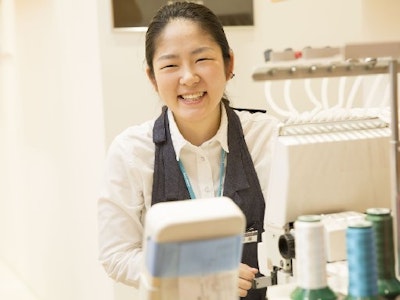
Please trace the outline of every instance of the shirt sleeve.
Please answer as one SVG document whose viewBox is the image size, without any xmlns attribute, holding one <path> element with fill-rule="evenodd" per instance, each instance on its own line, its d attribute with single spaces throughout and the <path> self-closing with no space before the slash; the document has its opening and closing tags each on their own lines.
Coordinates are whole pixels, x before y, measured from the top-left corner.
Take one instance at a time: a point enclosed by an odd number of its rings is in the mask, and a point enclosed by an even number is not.
<svg viewBox="0 0 400 300">
<path fill-rule="evenodd" d="M 107 154 L 103 187 L 98 200 L 98 225 L 99 259 L 108 275 L 113 279 L 118 282 L 133 286 L 138 287 L 142 262 L 142 240 L 143 232 L 142 217 L 145 207 L 143 193 L 139 186 L 142 181 L 140 173 L 137 168 L 133 168 L 132 154 L 128 155 L 127 149 L 124 149 L 124 143 L 120 140 L 116 139 L 111 145 Z"/>
</svg>

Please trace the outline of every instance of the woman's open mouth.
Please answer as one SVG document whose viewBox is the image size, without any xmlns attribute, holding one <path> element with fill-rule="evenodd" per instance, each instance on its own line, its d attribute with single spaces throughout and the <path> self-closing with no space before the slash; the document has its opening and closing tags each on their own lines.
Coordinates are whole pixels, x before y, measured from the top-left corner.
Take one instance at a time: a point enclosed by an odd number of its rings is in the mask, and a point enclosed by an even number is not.
<svg viewBox="0 0 400 300">
<path fill-rule="evenodd" d="M 181 95 L 180 95 L 177 97 L 184 101 L 189 103 L 192 102 L 197 102 L 201 100 L 204 96 L 207 93 L 205 92 L 199 92 L 197 93 L 189 94 Z"/>
</svg>

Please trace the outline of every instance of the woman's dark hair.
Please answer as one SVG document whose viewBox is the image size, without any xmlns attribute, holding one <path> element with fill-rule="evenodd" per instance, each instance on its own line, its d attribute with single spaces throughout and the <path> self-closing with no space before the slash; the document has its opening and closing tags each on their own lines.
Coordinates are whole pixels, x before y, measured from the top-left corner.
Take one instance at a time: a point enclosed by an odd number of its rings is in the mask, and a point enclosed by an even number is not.
<svg viewBox="0 0 400 300">
<path fill-rule="evenodd" d="M 151 73 L 154 74 L 153 62 L 154 54 L 156 50 L 156 43 L 163 30 L 170 21 L 177 19 L 186 19 L 195 22 L 218 43 L 222 51 L 222 54 L 226 67 L 230 59 L 230 48 L 222 24 L 216 15 L 208 8 L 199 4 L 188 2 L 174 2 L 174 3 L 166 5 L 160 8 L 153 18 L 149 25 L 146 33 L 145 48 L 146 61 Z"/>
</svg>

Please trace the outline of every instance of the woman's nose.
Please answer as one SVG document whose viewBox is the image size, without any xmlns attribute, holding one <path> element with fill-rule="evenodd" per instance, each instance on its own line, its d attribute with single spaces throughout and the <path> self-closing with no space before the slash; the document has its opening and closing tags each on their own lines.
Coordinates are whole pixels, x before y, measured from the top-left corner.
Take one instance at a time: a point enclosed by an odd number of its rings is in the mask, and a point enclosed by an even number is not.
<svg viewBox="0 0 400 300">
<path fill-rule="evenodd" d="M 180 79 L 180 84 L 183 85 L 192 86 L 192 85 L 197 83 L 200 81 L 200 77 L 191 69 L 187 68 L 189 69 L 185 69 Z"/>
</svg>

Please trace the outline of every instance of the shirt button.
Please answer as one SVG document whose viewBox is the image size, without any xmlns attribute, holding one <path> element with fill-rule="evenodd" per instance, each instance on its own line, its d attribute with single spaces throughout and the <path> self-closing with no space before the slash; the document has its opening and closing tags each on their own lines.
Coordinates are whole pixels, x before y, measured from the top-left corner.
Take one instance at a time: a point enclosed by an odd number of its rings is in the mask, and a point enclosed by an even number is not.
<svg viewBox="0 0 400 300">
<path fill-rule="evenodd" d="M 206 187 L 205 190 L 206 193 L 209 193 L 210 191 L 210 187 Z"/>
<path fill-rule="evenodd" d="M 203 163 L 205 161 L 205 157 L 204 156 L 200 156 L 202 157 L 200 158 Z"/>
</svg>

